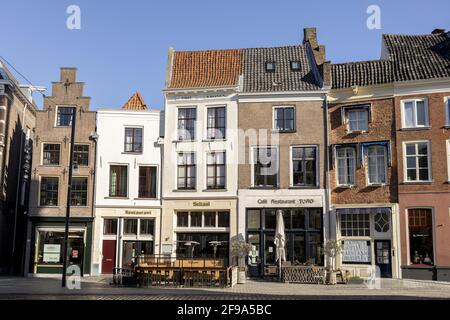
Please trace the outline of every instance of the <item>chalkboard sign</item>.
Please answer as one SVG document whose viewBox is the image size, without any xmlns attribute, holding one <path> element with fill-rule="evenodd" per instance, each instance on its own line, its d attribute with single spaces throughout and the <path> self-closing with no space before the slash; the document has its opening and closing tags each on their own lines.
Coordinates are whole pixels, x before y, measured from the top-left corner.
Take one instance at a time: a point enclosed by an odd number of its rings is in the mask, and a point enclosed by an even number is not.
<svg viewBox="0 0 450 320">
<path fill-rule="evenodd" d="M 371 263 L 371 246 L 370 241 L 362 240 L 346 240 L 341 242 L 343 243 L 342 250 L 342 263 Z"/>
</svg>

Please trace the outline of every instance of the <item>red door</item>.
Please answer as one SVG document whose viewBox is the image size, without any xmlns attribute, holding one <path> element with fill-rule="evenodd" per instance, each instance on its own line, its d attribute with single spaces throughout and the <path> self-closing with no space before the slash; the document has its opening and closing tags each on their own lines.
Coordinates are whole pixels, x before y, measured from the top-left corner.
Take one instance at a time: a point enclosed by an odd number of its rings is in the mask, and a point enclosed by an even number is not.
<svg viewBox="0 0 450 320">
<path fill-rule="evenodd" d="M 116 241 L 114 240 L 103 240 L 103 250 L 102 269 L 102 273 L 105 274 L 111 274 L 113 273 L 113 269 L 115 265 L 116 247 Z"/>
</svg>

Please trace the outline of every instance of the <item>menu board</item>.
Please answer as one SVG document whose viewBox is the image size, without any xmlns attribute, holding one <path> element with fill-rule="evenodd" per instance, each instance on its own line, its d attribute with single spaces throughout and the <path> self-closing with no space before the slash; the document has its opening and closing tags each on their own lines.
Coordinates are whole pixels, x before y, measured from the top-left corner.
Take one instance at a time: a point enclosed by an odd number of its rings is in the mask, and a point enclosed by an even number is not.
<svg viewBox="0 0 450 320">
<path fill-rule="evenodd" d="M 371 248 L 370 241 L 364 240 L 343 240 L 342 255 L 342 263 L 371 263 Z"/>
<path fill-rule="evenodd" d="M 44 244 L 43 257 L 43 262 L 50 263 L 58 263 L 60 260 L 61 249 L 61 245 L 59 244 Z"/>
</svg>

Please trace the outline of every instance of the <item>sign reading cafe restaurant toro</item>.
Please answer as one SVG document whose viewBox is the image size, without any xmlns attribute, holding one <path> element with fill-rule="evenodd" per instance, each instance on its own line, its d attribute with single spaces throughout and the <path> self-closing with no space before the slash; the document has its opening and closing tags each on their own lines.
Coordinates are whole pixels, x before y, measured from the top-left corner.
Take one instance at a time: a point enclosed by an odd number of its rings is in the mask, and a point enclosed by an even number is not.
<svg viewBox="0 0 450 320">
<path fill-rule="evenodd" d="M 308 197 L 296 197 L 283 199 L 277 198 L 271 198 L 257 199 L 258 205 L 264 205 L 271 206 L 275 205 L 281 207 L 322 207 L 322 196 L 310 196 Z"/>
</svg>

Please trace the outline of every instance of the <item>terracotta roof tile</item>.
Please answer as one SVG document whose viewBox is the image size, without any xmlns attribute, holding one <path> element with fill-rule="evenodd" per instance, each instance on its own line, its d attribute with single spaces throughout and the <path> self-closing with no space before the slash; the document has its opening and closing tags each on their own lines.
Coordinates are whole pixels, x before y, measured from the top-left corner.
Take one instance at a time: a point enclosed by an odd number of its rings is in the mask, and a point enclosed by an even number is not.
<svg viewBox="0 0 450 320">
<path fill-rule="evenodd" d="M 135 110 L 141 111 L 148 110 L 148 109 L 144 101 L 144 100 L 139 92 L 136 92 L 128 101 L 122 108 L 122 109 L 129 110 Z"/>
<path fill-rule="evenodd" d="M 174 52 L 173 63 L 171 78 L 169 88 L 186 88 L 209 87 L 215 87 L 233 85 L 238 85 L 242 62 L 243 55 L 243 51 L 239 49 L 232 49 L 228 50 L 187 51 Z"/>
</svg>

